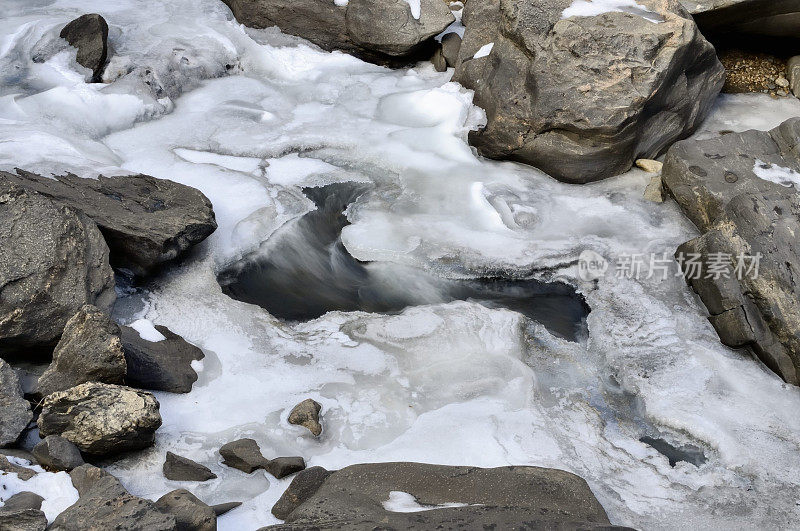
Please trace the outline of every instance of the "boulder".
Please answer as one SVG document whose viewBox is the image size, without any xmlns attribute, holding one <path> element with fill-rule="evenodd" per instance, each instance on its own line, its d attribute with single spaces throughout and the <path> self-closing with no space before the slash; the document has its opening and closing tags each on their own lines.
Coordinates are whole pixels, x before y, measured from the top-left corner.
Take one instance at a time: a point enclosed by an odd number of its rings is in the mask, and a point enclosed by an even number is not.
<svg viewBox="0 0 800 531">
<path fill-rule="evenodd" d="M 77 446 L 61 436 L 55 435 L 48 435 L 33 448 L 33 454 L 40 465 L 44 468 L 51 471 L 70 471 L 84 464 L 84 461 Z"/>
<path fill-rule="evenodd" d="M 108 49 L 107 43 L 108 33 L 108 26 L 104 18 L 98 14 L 85 14 L 70 22 L 60 31 L 60 37 L 64 39 L 77 49 L 77 63 L 93 71 L 93 81 L 99 81 L 106 62 Z"/>
<path fill-rule="evenodd" d="M 88 218 L 77 211 L 53 201 L 39 194 L 12 184 L 5 173 L 0 172 L 0 353 L 55 346 L 67 321 L 85 304 L 92 304 L 107 311 L 115 302 L 114 275 L 109 263 L 109 250 L 97 226 Z"/>
<path fill-rule="evenodd" d="M 165 514 L 173 516 L 176 521 L 175 531 L 217 531 L 216 516 L 214 510 L 185 489 L 177 489 L 164 495 L 155 502 L 156 508 Z"/>
<path fill-rule="evenodd" d="M 33 418 L 30 404 L 23 396 L 23 391 L 17 374 L 8 363 L 0 358 L 0 447 L 13 445 L 19 440 L 20 436 Z"/>
<path fill-rule="evenodd" d="M 278 479 L 281 479 L 287 476 L 303 470 L 307 467 L 305 461 L 302 457 L 278 457 L 268 461 L 264 467 L 265 470 Z"/>
<path fill-rule="evenodd" d="M 609 521 L 604 510 L 583 479 L 565 471 L 524 466 L 487 469 L 410 463 L 377 463 L 348 466 L 327 476 L 311 495 L 285 516 L 285 524 L 264 529 L 421 529 L 610 529 Z M 442 506 L 436 510 L 415 512 L 394 512 L 388 502 L 398 494 L 423 506 L 433 507 Z"/>
<path fill-rule="evenodd" d="M 126 530 L 175 531 L 177 527 L 175 516 L 159 511 L 153 502 L 129 494 L 116 478 L 106 472 L 87 464 L 73 470 L 70 474 L 73 484 L 79 493 L 79 500 L 58 515 L 49 529 L 51 531 L 103 531 L 111 529 Z"/>
<path fill-rule="evenodd" d="M 152 394 L 122 386 L 91 382 L 67 390 L 54 393 L 44 399 L 38 422 L 40 435 L 44 437 L 53 434 L 60 435 L 73 443 L 84 453 L 95 456 L 104 456 L 144 448 L 153 444 L 155 432 L 162 422 L 157 401 Z"/>
<path fill-rule="evenodd" d="M 94 306 L 86 305 L 67 322 L 62 336 L 54 351 L 52 363 L 38 380 L 37 392 L 42 396 L 65 390 L 87 382 L 97 382 L 123 384 L 126 372 L 126 362 L 120 339 L 120 330 L 118 325 L 104 312 Z"/>
<path fill-rule="evenodd" d="M 446 62 L 447 66 L 455 67 L 457 63 L 459 52 L 461 46 L 462 40 L 458 33 L 453 32 L 443 35 L 441 42 L 441 46 L 442 54 Z"/>
<path fill-rule="evenodd" d="M 307 428 L 315 437 L 320 435 L 322 431 L 322 426 L 320 422 L 319 414 L 322 406 L 312 399 L 306 399 L 295 406 L 291 411 L 288 417 L 288 423 L 295 425 L 299 425 Z"/>
<path fill-rule="evenodd" d="M 285 520 L 290 513 L 307 500 L 314 494 L 332 472 L 318 466 L 315 466 L 304 470 L 295 476 L 289 486 L 282 495 L 273 507 L 271 511 L 274 516 L 279 519 Z"/>
<path fill-rule="evenodd" d="M 4 505 L 0 509 L 0 531 L 44 531 L 47 526 L 47 520 L 45 514 L 41 511 L 42 497 L 32 492 L 20 492 L 4 500 Z M 2 494 L 0 494 L 0 500 L 3 500 Z"/>
<path fill-rule="evenodd" d="M 167 180 L 144 175 L 90 178 L 82 178 L 71 174 L 50 178 L 17 169 L 17 175 L 0 172 L 0 177 L 21 187 L 38 192 L 61 204 L 82 212 L 96 223 L 106 240 L 111 251 L 110 257 L 112 266 L 139 276 L 151 274 L 163 264 L 179 257 L 211 234 L 217 227 L 211 203 L 199 190 Z"/>
<path fill-rule="evenodd" d="M 23 509 L 33 509 L 37 510 L 40 509 L 44 498 L 41 496 L 32 492 L 24 491 L 15 494 L 5 500 L 3 509 L 12 509 L 16 510 Z"/>
<path fill-rule="evenodd" d="M 152 341 L 145 339 L 136 329 L 126 326 L 121 327 L 121 339 L 127 365 L 127 373 L 126 380 L 129 385 L 145 389 L 181 393 L 189 393 L 198 377 L 191 365 L 192 361 L 204 359 L 204 355 L 201 349 L 189 343 L 163 326 L 156 325 L 154 329 L 163 339 Z"/>
<path fill-rule="evenodd" d="M 283 32 L 304 38 L 326 50 L 339 50 L 378 64 L 399 65 L 423 58 L 433 52 L 434 44 L 433 38 L 455 20 L 444 2 L 437 0 L 421 0 L 419 13 L 415 16 L 406 0 L 392 0 L 381 2 L 377 0 L 350 0 L 346 7 L 327 0 L 222 0 L 230 7 L 233 14 L 240 23 L 256 28 L 279 27 Z"/>
<path fill-rule="evenodd" d="M 265 468 L 268 462 L 261 452 L 256 440 L 245 438 L 227 443 L 220 448 L 219 452 L 223 459 L 222 463 L 230 467 L 238 469 L 248 474 L 259 468 Z"/>
<path fill-rule="evenodd" d="M 470 133 L 470 142 L 486 157 L 515 160 L 536 166 L 559 180 L 574 183 L 591 182 L 627 171 L 638 158 L 654 158 L 676 141 L 687 136 L 699 126 L 713 104 L 724 82 L 724 70 L 712 47 L 677 0 L 640 0 L 637 8 L 610 10 L 594 16 L 581 16 L 571 9 L 572 0 L 470 0 L 464 9 L 463 22 L 466 27 L 453 80 L 475 91 L 474 102 L 487 112 L 486 128 Z"/>
<path fill-rule="evenodd" d="M 797 384 L 800 365 L 800 286 L 796 280 L 800 271 L 800 242 L 796 236 L 800 231 L 800 160 L 795 149 L 800 141 L 800 119 L 794 117 L 768 132 L 750 131 L 704 140 L 678 142 L 667 154 L 662 175 L 664 184 L 686 214 L 702 232 L 701 236 L 682 245 L 676 254 L 684 263 L 685 276 L 708 310 L 711 322 L 724 344 L 735 348 L 750 347 L 761 360 L 787 382 Z M 688 257 L 695 257 L 696 266 L 690 267 Z"/>
<path fill-rule="evenodd" d="M 694 17 L 704 34 L 708 35 L 731 34 L 749 34 L 776 37 L 785 37 L 796 38 L 800 27 L 800 0 L 681 0 L 684 6 Z"/>
<path fill-rule="evenodd" d="M 196 462 L 168 451 L 166 455 L 166 459 L 162 469 L 164 476 L 168 479 L 176 481 L 206 481 L 218 477 L 210 469 Z"/>
</svg>

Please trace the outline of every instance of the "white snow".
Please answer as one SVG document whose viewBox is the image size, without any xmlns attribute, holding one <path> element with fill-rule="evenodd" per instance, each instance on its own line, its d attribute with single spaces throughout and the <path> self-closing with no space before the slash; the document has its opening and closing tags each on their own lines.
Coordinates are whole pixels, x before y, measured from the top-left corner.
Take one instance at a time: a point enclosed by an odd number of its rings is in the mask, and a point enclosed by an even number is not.
<svg viewBox="0 0 800 531">
<path fill-rule="evenodd" d="M 166 340 L 165 336 L 155 328 L 152 322 L 146 319 L 138 319 L 130 324 L 129 326 L 137 331 L 140 337 L 146 341 L 151 342 L 158 342 Z"/>
<path fill-rule="evenodd" d="M 561 18 L 564 19 L 571 17 L 592 17 L 611 12 L 621 12 L 634 14 L 642 17 L 651 22 L 656 23 L 664 22 L 662 17 L 653 11 L 640 4 L 634 0 L 573 0 L 570 6 L 563 10 Z"/>
<path fill-rule="evenodd" d="M 408 493 L 400 491 L 390 491 L 388 500 L 384 501 L 381 505 L 387 510 L 393 512 L 400 512 L 405 513 L 426 511 L 444 508 L 459 507 L 467 506 L 470 504 L 460 503 L 446 503 L 434 505 L 423 505 L 419 504 L 415 497 Z"/>
<path fill-rule="evenodd" d="M 478 50 L 474 55 L 473 58 L 474 59 L 488 56 L 491 52 L 495 42 L 491 42 L 482 46 Z"/>
<path fill-rule="evenodd" d="M 413 18 L 419 20 L 421 13 L 421 0 L 406 0 L 407 4 L 408 4 Z"/>
<path fill-rule="evenodd" d="M 55 4 L 11 1 L 0 20 L 0 167 L 85 175 L 143 172 L 196 187 L 212 200 L 220 228 L 185 261 L 140 292 L 119 300 L 115 316 L 121 323 L 142 318 L 162 324 L 204 349 L 206 356 L 191 394 L 158 393 L 163 421 L 154 450 L 129 456 L 110 468 L 132 493 L 154 499 L 175 488 L 160 473 L 165 451 L 192 456 L 210 466 L 220 478 L 192 488 L 208 504 L 241 499 L 245 504 L 219 519 L 219 530 L 252 529 L 278 522 L 269 511 L 290 481 L 245 474 L 218 464 L 218 447 L 234 438 L 254 437 L 266 455 L 303 455 L 309 464 L 333 469 L 360 462 L 402 460 L 473 466 L 533 465 L 565 469 L 584 476 L 614 523 L 639 528 L 780 528 L 800 518 L 799 389 L 786 385 L 747 354 L 722 347 L 695 296 L 681 278 L 617 278 L 609 273 L 594 282 L 581 282 L 575 262 L 586 249 L 611 259 L 625 253 L 670 253 L 698 233 L 673 202 L 656 205 L 640 197 L 650 176 L 640 171 L 586 186 L 560 184 L 532 167 L 477 158 L 467 143 L 467 133 L 484 122 L 484 113 L 472 105 L 472 94 L 426 64 L 403 70 L 388 70 L 339 53 L 327 53 L 278 31 L 243 29 L 220 0 L 112 0 L 102 4 L 116 55 L 131 58 L 117 63 L 112 83 L 88 85 L 83 71 L 64 56 L 33 63 L 33 49 L 70 19 L 98 8 L 89 0 L 60 0 Z M 410 308 L 398 315 L 332 312 L 308 323 L 288 325 L 257 307 L 227 298 L 215 280 L 217 270 L 250 252 L 314 207 L 300 188 L 348 180 L 373 183 L 374 191 L 350 206 L 342 241 L 348 250 L 396 289 L 433 289 L 413 283 L 415 267 L 453 278 L 502 271 L 564 280 L 582 290 L 592 308 L 585 342 L 568 343 L 514 312 L 463 302 Z M 756 127 L 766 129 L 800 113 L 800 101 L 724 96 L 698 135 L 704 137 Z M 325 438 L 302 437 L 283 420 L 286 410 L 310 395 L 324 406 Z M 674 467 L 639 437 L 656 433 L 677 444 L 691 443 L 703 447 L 709 462 L 699 467 L 681 462 Z M 120 75 L 125 64 L 150 68 L 165 90 L 153 95 L 137 73 Z"/>
<path fill-rule="evenodd" d="M 4 505 L 6 500 L 15 494 L 26 491 L 36 494 L 44 498 L 41 508 L 50 524 L 64 509 L 78 501 L 78 493 L 72 484 L 69 474 L 65 472 L 47 472 L 37 465 L 33 465 L 27 460 L 7 456 L 8 460 L 13 463 L 33 470 L 38 473 L 26 481 L 21 479 L 16 473 L 0 472 L 0 508 Z"/>
<path fill-rule="evenodd" d="M 756 158 L 754 165 L 753 171 L 756 176 L 764 180 L 772 182 L 785 187 L 790 187 L 794 186 L 795 190 L 800 190 L 800 173 L 792 169 L 775 164 L 766 163 Z"/>
</svg>

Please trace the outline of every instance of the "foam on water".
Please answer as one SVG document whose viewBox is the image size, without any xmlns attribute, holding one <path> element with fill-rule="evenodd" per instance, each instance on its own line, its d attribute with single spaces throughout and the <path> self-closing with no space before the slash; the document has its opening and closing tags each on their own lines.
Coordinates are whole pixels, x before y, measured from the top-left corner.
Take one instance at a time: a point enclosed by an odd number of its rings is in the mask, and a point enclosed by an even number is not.
<svg viewBox="0 0 800 531">
<path fill-rule="evenodd" d="M 781 527 L 800 518 L 799 389 L 786 385 L 747 354 L 722 347 L 695 296 L 677 275 L 631 278 L 609 274 L 591 283 L 580 282 L 576 260 L 587 249 L 609 258 L 635 253 L 670 253 L 697 233 L 672 201 L 659 205 L 641 199 L 649 176 L 639 171 L 588 186 L 562 185 L 531 167 L 478 159 L 466 142 L 466 132 L 482 124 L 483 112 L 471 105 L 473 95 L 427 65 L 392 72 L 339 53 L 326 53 L 275 30 L 244 30 L 218 0 L 112 0 L 102 4 L 116 56 L 113 83 L 92 86 L 52 38 L 69 19 L 100 8 L 87 0 L 60 0 L 52 2 L 5 2 L 0 45 L 0 165 L 44 172 L 72 170 L 90 178 L 98 173 L 143 172 L 199 188 L 212 200 L 220 228 L 182 264 L 119 301 L 115 315 L 123 322 L 145 319 L 166 325 L 206 353 L 194 391 L 184 395 L 157 393 L 164 421 L 154 448 L 119 460 L 111 469 L 132 492 L 154 499 L 179 486 L 160 474 L 167 449 L 207 465 L 220 477 L 190 489 L 209 504 L 241 499 L 246 503 L 219 519 L 219 529 L 250 529 L 276 522 L 269 509 L 292 479 L 276 480 L 260 471 L 248 475 L 220 464 L 217 448 L 236 437 L 255 437 L 267 457 L 302 454 L 309 464 L 335 468 L 358 462 L 403 460 L 475 466 L 532 465 L 569 469 L 585 478 L 615 523 L 640 528 Z M 348 208 L 340 242 L 355 260 L 424 270 L 453 279 L 476 279 L 488 273 L 569 283 L 582 293 L 592 309 L 584 342 L 568 342 L 517 312 L 466 301 L 416 306 L 392 315 L 334 311 L 303 323 L 286 323 L 261 308 L 224 295 L 216 275 L 316 207 L 301 188 L 353 181 L 368 184 L 376 191 Z M 723 98 L 699 135 L 774 125 L 800 112 L 800 102 L 743 95 Z M 319 440 L 285 421 L 293 405 L 309 397 L 323 404 L 325 431 Z M 663 455 L 642 437 L 667 440 L 673 448 L 701 448 L 706 461 L 697 465 Z M 160 90 L 148 89 L 152 75 L 158 77 Z"/>
</svg>

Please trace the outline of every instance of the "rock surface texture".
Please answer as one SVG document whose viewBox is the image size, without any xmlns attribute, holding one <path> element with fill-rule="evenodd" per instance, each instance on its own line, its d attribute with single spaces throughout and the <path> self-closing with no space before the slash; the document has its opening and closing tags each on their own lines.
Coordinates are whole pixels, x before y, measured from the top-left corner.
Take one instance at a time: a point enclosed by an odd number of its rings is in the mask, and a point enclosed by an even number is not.
<svg viewBox="0 0 800 531">
<path fill-rule="evenodd" d="M 30 403 L 23 396 L 23 391 L 18 376 L 8 363 L 0 358 L 0 447 L 9 446 L 15 444 L 24 430 L 33 418 Z"/>
<path fill-rule="evenodd" d="M 797 236 L 800 232 L 800 158 L 797 153 L 800 142 L 800 119 L 794 117 L 769 132 L 751 131 L 700 141 L 684 141 L 673 146 L 667 155 L 662 176 L 665 185 L 685 213 L 704 234 L 679 247 L 678 256 L 698 255 L 701 272 L 694 271 L 687 262 L 684 271 L 690 284 L 699 295 L 711 315 L 710 320 L 724 344 L 734 347 L 751 347 L 761 360 L 787 382 L 797 384 L 800 365 L 800 241 Z"/>
<path fill-rule="evenodd" d="M 800 27 L 800 0 L 680 0 L 686 8 L 692 14 L 703 32 L 710 35 L 717 33 L 744 33 L 749 34 L 796 38 Z"/>
<path fill-rule="evenodd" d="M 86 383 L 70 389 L 52 394 L 44 399 L 38 423 L 41 436 L 57 434 L 72 442 L 84 453 L 97 456 L 111 455 L 122 452 L 144 448 L 153 444 L 155 432 L 162 422 L 158 403 L 152 394 L 122 386 L 97 383 Z"/>
<path fill-rule="evenodd" d="M 67 322 L 62 336 L 54 351 L 52 363 L 39 379 L 37 391 L 40 395 L 44 396 L 88 382 L 98 382 L 120 384 L 124 382 L 126 367 L 125 357 L 119 335 L 120 331 L 119 326 L 105 313 L 92 305 L 86 305 Z"/>
<path fill-rule="evenodd" d="M 108 49 L 107 41 L 108 37 L 108 25 L 104 18 L 98 14 L 86 14 L 68 23 L 60 33 L 60 37 L 64 39 L 77 49 L 77 63 L 93 71 L 93 80 L 99 81 L 106 62 Z"/>
<path fill-rule="evenodd" d="M 474 102 L 487 112 L 487 127 L 470 134 L 470 142 L 485 156 L 533 164 L 559 180 L 580 184 L 626 172 L 637 158 L 654 158 L 676 141 L 694 132 L 709 111 L 724 82 L 724 71 L 711 44 L 702 36 L 694 22 L 676 0 L 642 0 L 627 12 L 612 11 L 593 16 L 570 15 L 571 0 L 470 0 L 464 9 L 463 21 L 466 27 L 453 80 L 475 91 Z"/>
<path fill-rule="evenodd" d="M 206 467 L 190 459 L 180 456 L 168 451 L 162 469 L 164 476 L 168 479 L 176 481 L 206 481 L 218 477 Z"/>
<path fill-rule="evenodd" d="M 404 0 L 352 0 L 344 7 L 325 0 L 223 0 L 230 8 L 238 21 L 250 27 L 261 28 L 276 26 L 286 33 L 305 38 L 326 50 L 339 50 L 379 64 L 401 64 L 433 52 L 432 38 L 441 32 L 455 20 L 447 5 L 439 0 L 420 0 L 420 13 L 413 13 L 409 3 Z"/>
<path fill-rule="evenodd" d="M 114 275 L 109 263 L 109 250 L 97 226 L 88 218 L 80 213 L 32 191 L 13 185 L 5 173 L 0 172 L 0 353 L 23 349 L 52 346 L 56 344 L 67 321 L 85 304 L 94 304 L 105 311 L 115 302 Z"/>
<path fill-rule="evenodd" d="M 489 469 L 473 467 L 457 467 L 412 463 L 377 463 L 350 466 L 324 477 L 316 467 L 299 475 L 292 483 L 301 482 L 304 474 L 314 474 L 315 479 L 298 500 L 300 504 L 286 514 L 290 504 L 284 504 L 280 512 L 285 515 L 285 523 L 268 529 L 482 529 L 611 529 L 605 512 L 583 479 L 564 471 L 532 467 L 508 467 Z M 441 507 L 436 510 L 413 512 L 395 512 L 383 507 L 394 491 L 410 495 L 419 504 L 430 508 L 446 504 L 464 504 L 459 506 Z"/>
<path fill-rule="evenodd" d="M 39 193 L 83 213 L 94 221 L 102 232 L 111 251 L 111 263 L 116 267 L 141 276 L 149 274 L 161 265 L 180 256 L 212 233 L 217 227 L 211 203 L 200 191 L 174 182 L 145 175 L 87 178 L 69 175 L 50 178 L 19 170 L 17 175 L 0 172 L 0 178 Z"/>
<path fill-rule="evenodd" d="M 145 389 L 181 393 L 189 393 L 198 377 L 191 365 L 192 361 L 204 359 L 204 355 L 201 349 L 189 343 L 163 326 L 156 325 L 155 329 L 166 338 L 156 342 L 145 340 L 135 329 L 125 326 L 121 327 L 121 339 L 127 365 L 127 373 L 126 380 L 129 385 Z"/>
<path fill-rule="evenodd" d="M 48 435 L 33 448 L 33 454 L 40 466 L 51 471 L 70 471 L 84 464 L 84 461 L 79 450 L 73 443 L 62 437 L 57 435 Z"/>
<path fill-rule="evenodd" d="M 305 427 L 316 437 L 322 433 L 322 427 L 319 416 L 322 405 L 311 399 L 306 399 L 295 406 L 291 411 L 288 417 L 288 423 Z"/>
</svg>

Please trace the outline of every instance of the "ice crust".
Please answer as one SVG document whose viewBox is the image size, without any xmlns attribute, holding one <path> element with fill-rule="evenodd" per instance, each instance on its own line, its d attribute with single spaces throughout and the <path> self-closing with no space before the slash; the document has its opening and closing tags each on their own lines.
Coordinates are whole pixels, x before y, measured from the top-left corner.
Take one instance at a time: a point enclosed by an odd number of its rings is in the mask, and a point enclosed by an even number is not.
<svg viewBox="0 0 800 531">
<path fill-rule="evenodd" d="M 614 523 L 643 529 L 781 527 L 800 518 L 799 389 L 784 384 L 749 355 L 723 347 L 706 318 L 706 312 L 681 278 L 617 278 L 613 269 L 596 283 L 580 283 L 575 262 L 588 249 L 612 259 L 627 253 L 669 253 L 697 233 L 672 201 L 657 205 L 641 198 L 650 176 L 640 171 L 585 186 L 561 184 L 529 166 L 478 159 L 466 142 L 466 133 L 484 120 L 471 95 L 428 64 L 394 72 L 339 53 L 327 53 L 276 30 L 246 30 L 218 0 L 113 0 L 102 4 L 115 54 L 106 84 L 87 85 L 85 72 L 53 37 L 68 20 L 100 8 L 87 0 L 61 0 L 53 2 L 5 2 L 0 27 L 0 165 L 49 173 L 71 171 L 89 177 L 139 171 L 199 188 L 212 200 L 220 228 L 182 264 L 117 303 L 117 318 L 123 322 L 145 319 L 162 324 L 205 350 L 198 382 L 188 395 L 157 393 L 164 422 L 153 449 L 126 458 L 109 468 L 133 493 L 154 499 L 177 487 L 160 474 L 167 449 L 207 465 L 220 477 L 191 488 L 206 503 L 242 500 L 245 504 L 218 519 L 220 530 L 251 529 L 277 522 L 269 510 L 288 484 L 259 472 L 248 475 L 219 464 L 218 447 L 239 437 L 255 437 L 266 456 L 303 455 L 309 464 L 333 469 L 359 462 L 403 460 L 473 466 L 533 465 L 566 469 L 585 477 Z M 342 241 L 359 260 L 405 264 L 453 278 L 495 274 L 565 280 L 583 291 L 590 306 L 589 339 L 579 344 L 561 340 L 514 312 L 463 302 L 410 308 L 397 316 L 334 312 L 303 324 L 284 324 L 261 309 L 226 297 L 216 281 L 216 271 L 249 253 L 314 207 L 300 188 L 350 180 L 374 183 L 374 191 L 350 206 Z M 724 96 L 697 136 L 710 137 L 724 130 L 766 129 L 800 113 L 800 101 L 757 96 Z M 667 458 L 638 439 L 646 435 L 701 447 L 709 460 L 699 468 L 682 461 L 670 468 Z M 285 420 L 292 407 L 307 397 L 323 404 L 325 433 L 319 441 Z M 157 75 L 163 89 L 154 93 L 140 80 Z"/>
</svg>

